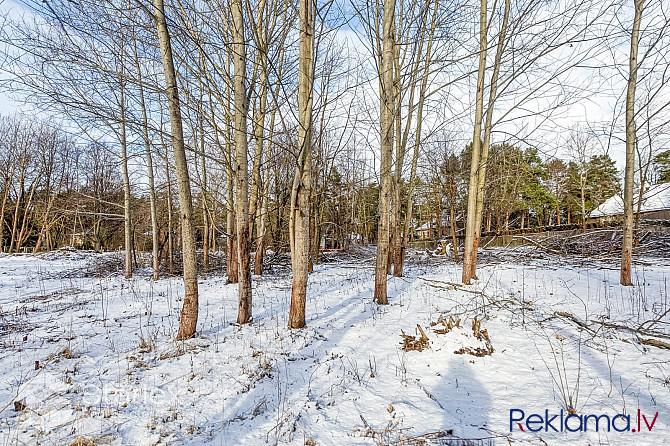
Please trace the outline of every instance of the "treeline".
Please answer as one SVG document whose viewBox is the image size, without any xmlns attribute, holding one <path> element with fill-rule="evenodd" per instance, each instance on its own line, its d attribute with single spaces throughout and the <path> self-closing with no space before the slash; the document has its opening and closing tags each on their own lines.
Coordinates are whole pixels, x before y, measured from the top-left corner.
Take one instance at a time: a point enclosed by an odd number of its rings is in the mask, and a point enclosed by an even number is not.
<svg viewBox="0 0 670 446">
<path fill-rule="evenodd" d="M 102 144 L 83 144 L 69 136 L 63 129 L 17 116 L 0 118 L 0 167 L 2 199 L 0 236 L 4 252 L 17 252 L 49 250 L 65 246 L 102 251 L 122 249 L 124 244 L 123 228 L 124 186 L 120 169 L 121 160 L 114 150 Z M 499 231 L 536 226 L 582 223 L 589 212 L 620 190 L 620 177 L 613 160 L 608 155 L 593 155 L 579 160 L 543 159 L 534 148 L 521 149 L 507 144 L 496 144 L 491 147 L 486 188 L 484 231 Z M 318 262 L 319 248 L 347 249 L 351 243 L 377 243 L 379 185 L 366 176 L 364 164 L 356 165 L 354 153 L 345 151 L 331 160 L 316 158 L 312 199 L 312 262 Z M 419 168 L 413 205 L 416 210 L 410 226 L 410 240 L 416 239 L 415 228 L 429 221 L 435 229 L 435 236 L 454 219 L 458 231 L 463 228 L 467 196 L 467 176 L 471 154 L 469 145 L 458 154 L 436 147 L 426 156 L 430 162 Z M 266 201 L 263 213 L 267 235 L 262 247 L 278 252 L 289 251 L 290 159 L 281 158 L 281 149 L 267 169 L 263 184 Z M 157 202 L 158 253 L 163 267 L 173 270 L 173 248 L 181 243 L 175 224 L 178 208 L 172 205 L 176 195 L 174 182 L 168 182 L 168 147 L 162 147 L 161 155 L 154 160 L 154 184 Z M 210 186 L 210 194 L 194 193 L 194 202 L 198 248 L 208 252 L 226 249 L 226 222 L 233 205 L 226 196 Z M 146 183 L 141 180 L 145 167 L 131 164 L 131 236 L 133 250 L 151 251 L 152 235 L 151 212 Z M 408 184 L 402 183 L 401 198 L 407 200 Z M 210 184 L 219 184 L 217 178 L 209 177 Z M 403 205 L 401 212 L 406 215 L 408 209 Z"/>
<path fill-rule="evenodd" d="M 122 189 L 113 155 L 103 146 L 82 146 L 76 143 L 60 129 L 16 116 L 10 117 L 0 117 L 0 154 L 1 198 L 0 244 L 5 252 L 50 250 L 82 241 L 84 234 L 89 248 L 111 248 L 118 245 L 120 240 L 119 231 L 122 226 L 123 214 L 119 212 Z"/>
<path fill-rule="evenodd" d="M 584 223 L 590 212 L 606 200 L 620 191 L 620 175 L 613 160 L 607 155 L 594 153 L 573 159 L 543 158 L 535 148 L 522 149 L 508 144 L 493 144 L 488 161 L 488 170 L 485 185 L 484 215 L 482 231 L 489 232 L 552 225 Z M 441 226 L 451 226 L 452 219 L 459 230 L 464 226 L 467 203 L 467 174 L 470 169 L 470 146 L 459 154 L 437 150 L 428 156 L 431 162 L 420 182 L 417 203 L 418 224 L 432 221 L 436 234 L 441 232 Z"/>
<path fill-rule="evenodd" d="M 56 123 L 41 123 L 19 115 L 0 117 L 0 168 L 1 214 L 0 235 L 4 252 L 29 252 L 46 251 L 67 246 L 98 251 L 124 249 L 124 183 L 120 167 L 122 162 L 116 150 L 103 144 L 85 143 L 72 137 Z M 352 153 L 344 153 L 339 157 L 318 162 L 322 167 L 316 170 L 313 198 L 314 258 L 318 261 L 319 241 L 323 238 L 330 248 L 345 248 L 352 242 L 375 242 L 377 215 L 378 186 L 364 177 L 363 166 L 356 167 Z M 283 253 L 289 249 L 288 225 L 291 182 L 291 161 L 278 150 L 266 167 L 264 194 L 267 198 L 263 212 L 267 233 L 264 248 Z M 176 185 L 169 172 L 169 148 L 166 144 L 154 160 L 154 186 L 156 195 L 159 254 L 163 268 L 171 268 L 172 247 L 180 246 Z M 233 234 L 226 233 L 226 224 L 233 205 L 221 191 L 212 186 L 209 196 L 193 191 L 198 247 L 208 252 L 226 249 L 226 239 Z M 132 180 L 130 205 L 132 250 L 151 251 L 152 235 L 151 212 L 144 166 L 136 164 L 136 157 L 131 159 L 129 176 Z M 225 186 L 225 180 L 211 174 L 207 184 Z M 347 158 L 350 169 L 337 168 L 334 164 L 343 157 Z M 196 184 L 203 180 L 196 178 Z"/>
</svg>

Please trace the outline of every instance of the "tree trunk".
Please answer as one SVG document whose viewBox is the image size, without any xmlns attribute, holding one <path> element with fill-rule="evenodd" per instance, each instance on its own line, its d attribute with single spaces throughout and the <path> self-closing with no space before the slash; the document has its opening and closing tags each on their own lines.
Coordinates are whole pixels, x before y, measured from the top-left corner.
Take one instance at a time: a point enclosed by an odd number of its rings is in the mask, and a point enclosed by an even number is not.
<svg viewBox="0 0 670 446">
<path fill-rule="evenodd" d="M 389 254 L 390 231 L 389 224 L 389 217 L 392 188 L 391 181 L 391 174 L 392 154 L 394 139 L 393 131 L 394 108 L 395 104 L 394 95 L 394 56 L 395 0 L 386 0 L 384 4 L 383 19 L 383 43 L 381 68 L 380 97 L 381 101 L 380 120 L 381 145 L 380 168 L 379 217 L 377 252 L 375 275 L 375 281 L 374 300 L 381 305 L 388 304 L 387 289 L 387 265 Z"/>
<path fill-rule="evenodd" d="M 180 219 L 182 231 L 183 276 L 185 293 L 177 339 L 182 340 L 191 338 L 195 333 L 198 316 L 198 293 L 196 251 L 195 230 L 188 167 L 185 150 L 179 97 L 169 33 L 164 8 L 163 0 L 154 0 L 154 11 L 165 77 L 170 119 L 173 150 L 178 184 L 180 206 Z"/>
<path fill-rule="evenodd" d="M 202 176 L 201 179 L 201 204 L 203 216 L 203 266 L 205 269 L 209 268 L 210 234 L 210 230 L 209 211 L 207 197 L 207 181 L 206 158 L 204 131 L 204 116 L 201 109 L 199 115 L 199 131 L 200 143 L 201 165 Z"/>
<path fill-rule="evenodd" d="M 391 274 L 393 268 L 394 277 L 396 268 L 394 266 L 395 257 L 400 255 L 400 248 L 401 244 L 400 235 L 401 208 L 400 203 L 400 188 L 402 177 L 402 167 L 404 163 L 404 156 L 406 145 L 403 140 L 402 135 L 402 117 L 400 112 L 403 98 L 400 89 L 400 52 L 394 44 L 394 60 L 393 64 L 394 68 L 393 87 L 394 106 L 395 158 L 395 170 L 392 174 L 391 188 L 391 192 L 389 242 L 389 249 L 387 265 L 387 275 Z M 409 110 L 413 105 L 413 81 L 410 85 L 410 97 Z M 406 120 L 408 126 L 411 122 L 411 117 L 408 112 Z"/>
<path fill-rule="evenodd" d="M 313 194 L 312 203 L 314 204 L 310 225 L 310 248 L 309 267 L 308 269 L 310 273 L 314 271 L 314 265 L 319 263 L 319 252 L 321 235 L 322 219 L 323 211 L 320 204 L 316 204 L 317 200 L 314 196 L 315 187 L 312 188 Z"/>
<path fill-rule="evenodd" d="M 167 151 L 169 146 L 165 145 L 166 153 L 166 186 L 168 222 L 168 270 L 170 274 L 174 274 L 175 270 L 174 257 L 174 235 L 173 230 L 174 226 L 173 221 L 173 213 L 172 190 L 169 160 Z"/>
<path fill-rule="evenodd" d="M 492 127 L 493 112 L 497 94 L 497 85 L 508 22 L 510 6 L 511 0 L 505 0 L 505 6 L 503 19 L 497 45 L 493 71 L 490 85 L 489 96 L 484 127 L 484 138 L 478 172 L 476 207 L 476 219 L 472 253 L 470 262 L 472 269 L 471 276 L 476 279 L 476 273 L 477 251 L 480 239 L 484 208 L 484 200 L 485 182 Z"/>
<path fill-rule="evenodd" d="M 254 274 L 258 275 L 262 275 L 263 260 L 265 253 L 265 243 L 267 228 L 268 201 L 269 189 L 269 164 L 266 162 L 263 175 L 263 190 L 259 220 L 257 242 L 254 264 Z M 266 150 L 269 158 L 274 131 L 273 131 L 275 120 L 275 111 L 273 110 L 270 117 L 268 144 Z"/>
<path fill-rule="evenodd" d="M 396 133 L 397 137 L 396 146 L 396 161 L 394 205 L 393 214 L 396 220 L 394 224 L 393 273 L 394 277 L 401 277 L 403 273 L 405 255 L 408 242 L 412 212 L 413 190 L 416 173 L 416 164 L 421 136 L 422 116 L 429 73 L 433 43 L 437 21 L 439 8 L 437 0 L 433 3 L 434 7 L 429 27 L 426 19 L 430 9 L 430 2 L 427 3 L 420 19 L 421 29 L 418 33 L 419 44 L 414 57 L 413 66 L 410 75 L 408 109 L 404 131 L 400 132 L 402 117 L 400 112 L 396 112 Z M 415 88 L 421 78 L 419 90 L 419 99 L 416 109 L 417 116 L 414 146 L 405 218 L 402 219 L 400 195 L 400 188 L 405 154 L 411 127 L 414 102 Z M 403 100 L 400 71 L 399 51 L 396 51 L 397 97 L 398 110 L 401 110 Z M 423 45 L 426 33 L 428 33 L 427 51 L 423 54 Z M 419 67 L 423 59 L 424 65 L 421 73 Z M 406 27 L 407 32 L 410 33 L 411 27 Z"/>
<path fill-rule="evenodd" d="M 19 181 L 19 186 L 17 192 L 16 202 L 14 208 L 14 212 L 12 222 L 12 227 L 10 243 L 8 252 L 11 253 L 13 252 L 16 240 L 20 206 L 24 198 L 25 190 L 25 160 L 21 160 L 21 167 Z"/>
<path fill-rule="evenodd" d="M 581 203 L 582 230 L 585 231 L 586 229 L 586 215 L 585 194 L 585 186 L 583 182 L 582 183 L 580 191 Z"/>
<path fill-rule="evenodd" d="M 640 23 L 644 5 L 644 0 L 635 0 L 635 13 L 632 31 L 629 61 L 629 74 L 626 101 L 626 160 L 624 186 L 624 214 L 623 235 L 620 280 L 621 285 L 632 286 L 631 275 L 631 269 L 633 238 L 633 208 L 635 157 L 636 132 L 634 116 L 634 106 L 638 64 L 637 59 Z"/>
<path fill-rule="evenodd" d="M 315 0 L 300 0 L 300 42 L 298 108 L 299 117 L 298 136 L 298 162 L 293 184 L 291 203 L 291 217 L 290 229 L 291 233 L 292 289 L 290 310 L 288 324 L 289 328 L 301 328 L 305 326 L 306 289 L 308 276 L 310 245 L 310 216 L 312 179 L 311 175 L 312 129 L 312 100 L 314 76 L 314 38 Z"/>
<path fill-rule="evenodd" d="M 253 119 L 254 156 L 252 166 L 251 190 L 249 212 L 251 221 L 257 220 L 259 203 L 262 199 L 260 195 L 261 189 L 261 164 L 263 155 L 264 137 L 264 130 L 268 84 L 267 63 L 265 50 L 259 51 L 260 65 L 260 88 L 258 105 L 255 107 Z M 258 227 L 256 230 L 258 240 Z"/>
<path fill-rule="evenodd" d="M 450 212 L 450 230 L 452 238 L 452 251 L 453 249 L 455 263 L 459 263 L 458 247 L 458 243 L 456 235 L 456 221 L 454 205 L 455 195 L 455 187 L 452 183 L 451 187 Z"/>
<path fill-rule="evenodd" d="M 264 169 L 263 180 L 263 193 L 259 218 L 257 243 L 254 261 L 254 275 L 262 275 L 262 271 L 265 247 L 266 229 L 266 218 L 268 210 L 268 198 L 267 198 L 269 191 L 269 171 L 267 167 Z"/>
<path fill-rule="evenodd" d="M 124 73 L 124 68 L 122 63 L 119 78 L 119 93 L 120 123 L 121 131 L 120 135 L 121 155 L 121 166 L 123 185 L 124 202 L 123 206 L 124 212 L 124 238 L 125 260 L 125 278 L 128 279 L 132 277 L 133 267 L 132 260 L 132 244 L 131 195 L 128 168 L 127 143 L 126 118 L 125 117 L 126 112 L 125 95 L 125 82 L 123 78 Z"/>
<path fill-rule="evenodd" d="M 244 20 L 241 0 L 232 0 L 233 33 L 233 51 L 234 73 L 233 79 L 234 89 L 234 131 L 235 155 L 235 213 L 237 228 L 238 289 L 238 314 L 237 323 L 242 324 L 250 323 L 252 319 L 252 306 L 250 256 L 248 169 L 247 151 L 248 147 L 247 138 L 247 117 L 249 106 L 246 94 L 246 46 L 244 38 Z"/>
<path fill-rule="evenodd" d="M 470 284 L 476 264 L 475 244 L 476 240 L 477 211 L 478 185 L 479 180 L 478 171 L 480 167 L 480 153 L 482 145 L 481 136 L 481 129 L 483 117 L 483 99 L 485 78 L 487 42 L 487 0 L 480 0 L 480 31 L 479 42 L 480 46 L 475 115 L 472 148 L 471 164 L 468 194 L 468 200 L 465 244 L 464 248 L 462 280 L 463 284 Z"/>
<path fill-rule="evenodd" d="M 36 178 L 31 185 L 29 191 L 28 199 L 24 207 L 24 208 L 21 226 L 17 239 L 17 251 L 21 248 L 28 237 L 30 233 L 28 227 L 29 215 L 31 210 L 33 206 L 32 204 L 38 184 L 38 182 Z M 40 175 L 38 172 L 38 178 Z"/>
<path fill-rule="evenodd" d="M 6 207 L 10 189 L 9 184 L 10 186 L 10 176 L 9 174 L 5 177 L 5 181 L 3 187 L 3 192 L 2 203 L 0 207 L 0 252 L 4 252 L 4 233 L 5 219 L 4 219 Z"/>
<path fill-rule="evenodd" d="M 226 226 L 227 237 L 226 241 L 227 269 L 227 283 L 238 283 L 238 267 L 236 226 L 235 221 L 236 221 L 234 207 L 234 172 L 232 156 L 230 158 L 227 169 L 226 181 L 227 195 Z"/>
<path fill-rule="evenodd" d="M 135 60 L 136 69 L 138 77 L 138 91 L 142 116 L 142 133 L 144 144 L 148 175 L 150 210 L 152 233 L 152 258 L 153 280 L 157 281 L 160 275 L 159 260 L 159 230 L 154 178 L 153 163 L 151 151 L 151 142 L 149 136 L 148 118 L 146 109 L 141 68 L 136 45 L 138 41 L 134 40 Z"/>
</svg>

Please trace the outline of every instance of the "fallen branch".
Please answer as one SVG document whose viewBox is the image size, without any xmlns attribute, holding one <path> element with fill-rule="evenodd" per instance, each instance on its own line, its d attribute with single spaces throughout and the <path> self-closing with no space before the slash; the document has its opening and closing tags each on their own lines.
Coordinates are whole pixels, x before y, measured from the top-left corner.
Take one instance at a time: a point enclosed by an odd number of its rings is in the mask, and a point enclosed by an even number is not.
<svg viewBox="0 0 670 446">
<path fill-rule="evenodd" d="M 641 344 L 646 345 L 657 347 L 657 348 L 670 349 L 670 344 L 656 339 L 647 339 L 638 337 L 638 340 Z"/>
<path fill-rule="evenodd" d="M 537 242 L 528 237 L 522 236 L 514 236 L 513 235 L 512 240 L 516 239 L 520 239 L 526 241 L 535 246 L 545 251 L 555 254 L 562 254 L 562 252 L 544 245 L 544 244 Z"/>
<path fill-rule="evenodd" d="M 643 329 L 638 329 L 631 327 L 623 325 L 606 322 L 602 321 L 592 320 L 591 322 L 599 324 L 604 327 L 619 330 L 623 330 L 628 331 L 646 336 L 650 336 L 659 338 L 670 339 L 670 335 L 663 333 L 651 331 Z"/>
<path fill-rule="evenodd" d="M 667 309 L 667 310 L 655 319 L 647 321 L 641 324 L 638 328 L 639 330 L 645 329 L 644 325 L 649 324 L 649 326 L 645 328 L 647 328 L 648 329 L 652 327 L 662 320 L 666 315 L 670 314 L 670 308 Z"/>
<path fill-rule="evenodd" d="M 554 314 L 557 316 L 565 318 L 570 320 L 577 325 L 590 333 L 594 335 L 596 334 L 596 331 L 589 327 L 588 324 L 578 318 L 570 313 L 558 311 L 557 310 Z"/>
<path fill-rule="evenodd" d="M 429 286 L 440 289 L 461 291 L 473 294 L 480 294 L 478 295 L 484 294 L 480 291 L 475 290 L 471 290 L 464 288 L 462 288 L 462 284 L 453 283 L 453 282 L 433 280 L 420 277 L 420 279 L 429 282 Z M 448 286 L 443 286 L 435 285 L 433 284 L 443 284 Z"/>
</svg>

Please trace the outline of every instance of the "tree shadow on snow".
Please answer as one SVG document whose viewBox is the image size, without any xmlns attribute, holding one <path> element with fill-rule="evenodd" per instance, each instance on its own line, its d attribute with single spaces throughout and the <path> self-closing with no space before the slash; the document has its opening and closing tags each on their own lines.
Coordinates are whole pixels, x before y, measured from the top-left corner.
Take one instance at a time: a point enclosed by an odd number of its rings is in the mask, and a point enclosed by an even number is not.
<svg viewBox="0 0 670 446">
<path fill-rule="evenodd" d="M 492 398 L 482 383 L 477 377 L 475 361 L 481 361 L 481 359 L 466 355 L 454 355 L 449 357 L 446 373 L 443 374 L 442 380 L 436 389 L 435 397 L 439 402 L 444 414 L 442 424 L 445 432 L 451 431 L 452 436 L 433 440 L 433 444 L 453 446 L 488 446 L 496 443 L 489 425 L 489 420 L 492 409 Z"/>
</svg>

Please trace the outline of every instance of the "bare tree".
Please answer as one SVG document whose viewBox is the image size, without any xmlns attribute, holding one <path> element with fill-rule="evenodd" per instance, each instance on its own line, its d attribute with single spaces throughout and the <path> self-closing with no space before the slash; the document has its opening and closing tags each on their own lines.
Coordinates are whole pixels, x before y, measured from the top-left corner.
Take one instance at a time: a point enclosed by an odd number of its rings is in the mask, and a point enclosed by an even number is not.
<svg viewBox="0 0 670 446">
<path fill-rule="evenodd" d="M 299 114 L 298 139 L 298 160 L 292 188 L 290 230 L 292 270 L 292 285 L 291 304 L 288 323 L 290 328 L 300 328 L 305 326 L 305 308 L 310 246 L 310 203 L 312 183 L 311 167 L 312 149 L 312 115 L 314 72 L 314 36 L 315 0 L 300 0 L 300 44 L 298 110 Z"/>
<path fill-rule="evenodd" d="M 153 160 L 152 156 L 151 141 L 149 135 L 149 122 L 145 98 L 143 79 L 143 75 L 140 60 L 140 54 L 138 50 L 138 39 L 135 32 L 135 24 L 132 25 L 133 50 L 137 80 L 138 93 L 139 103 L 141 111 L 141 131 L 144 144 L 145 154 L 147 165 L 149 191 L 150 211 L 152 234 L 152 258 L 153 280 L 158 280 L 160 275 L 159 236 L 159 228 L 155 186 Z"/>
<path fill-rule="evenodd" d="M 394 58 L 395 0 L 385 0 L 383 12 L 380 93 L 380 125 L 381 145 L 380 168 L 379 215 L 374 299 L 377 303 L 383 305 L 388 304 L 387 289 L 387 278 L 390 241 L 390 207 L 392 188 L 391 168 L 394 139 L 394 114 L 395 102 L 394 79 Z"/>
<path fill-rule="evenodd" d="M 242 324 L 251 322 L 252 316 L 252 305 L 250 259 L 249 206 L 248 164 L 247 155 L 248 144 L 247 139 L 247 118 L 249 107 L 246 86 L 246 47 L 244 35 L 244 24 L 242 0 L 232 0 L 233 41 L 232 46 L 234 69 L 234 126 L 235 160 L 234 172 L 235 178 L 235 208 L 237 232 L 238 286 L 238 294 L 239 302 L 237 323 Z"/>
<path fill-rule="evenodd" d="M 629 70 L 626 99 L 626 160 L 624 184 L 624 195 L 623 199 L 624 209 L 623 237 L 621 258 L 620 281 L 621 285 L 632 286 L 631 275 L 631 268 L 633 237 L 633 225 L 634 211 L 633 206 L 634 190 L 636 130 L 635 123 L 635 91 L 637 80 L 638 60 L 637 62 L 640 26 L 644 5 L 644 0 L 634 0 L 635 12 L 631 35 L 629 59 Z"/>
<path fill-rule="evenodd" d="M 180 207 L 180 219 L 182 235 L 183 274 L 185 294 L 177 340 L 190 339 L 196 331 L 198 315 L 198 292 L 195 229 L 187 159 L 185 149 L 179 96 L 169 32 L 165 14 L 164 4 L 162 0 L 154 0 L 153 6 L 164 71 L 170 118 L 173 150 L 178 184 Z"/>
<path fill-rule="evenodd" d="M 487 34 L 487 0 L 480 0 L 479 35 L 479 61 L 475 107 L 475 113 L 471 160 L 470 178 L 469 183 L 465 246 L 464 245 L 462 280 L 463 284 L 470 284 L 473 275 L 473 271 L 476 264 L 475 249 L 474 245 L 477 219 L 476 215 L 477 203 L 480 161 L 480 154 L 482 145 L 481 138 L 481 127 L 483 116 L 484 87 L 486 66 L 486 54 L 488 45 Z"/>
</svg>

